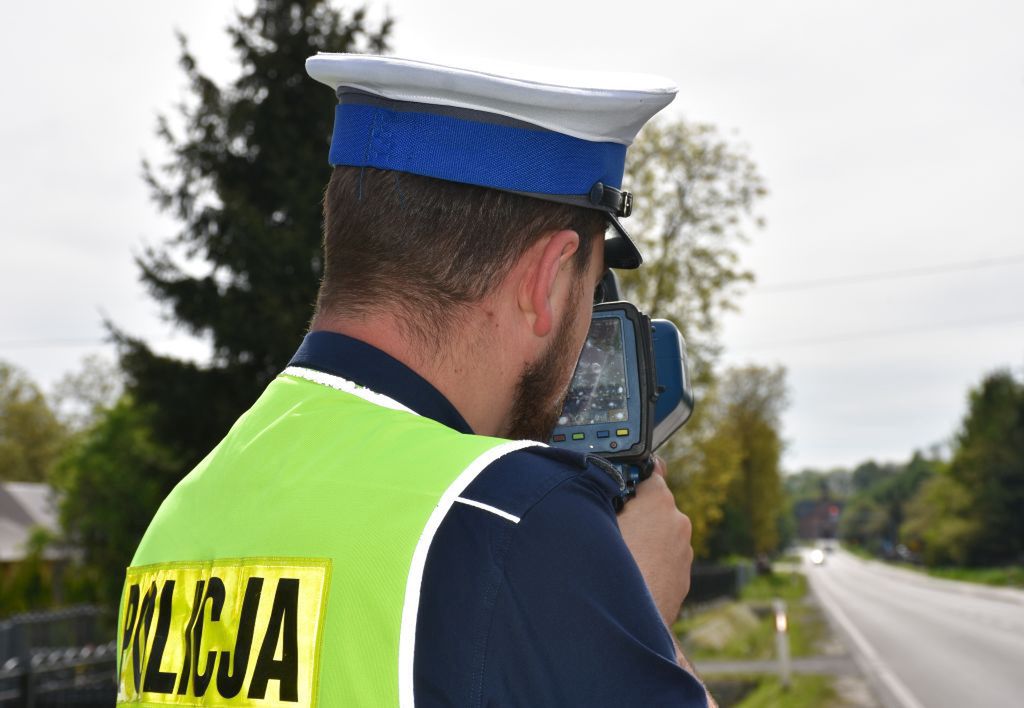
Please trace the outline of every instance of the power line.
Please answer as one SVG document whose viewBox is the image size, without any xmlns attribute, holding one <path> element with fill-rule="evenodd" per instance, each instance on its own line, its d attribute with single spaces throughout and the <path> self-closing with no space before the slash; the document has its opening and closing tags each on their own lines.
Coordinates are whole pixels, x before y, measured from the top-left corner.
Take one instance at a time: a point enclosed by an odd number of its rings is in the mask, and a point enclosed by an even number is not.
<svg viewBox="0 0 1024 708">
<path fill-rule="evenodd" d="M 71 348 L 110 345 L 114 344 L 112 340 L 98 337 L 91 338 L 45 338 L 12 340 L 0 341 L 0 349 L 8 349 L 57 348 L 66 347 Z M 152 339 L 142 338 L 149 343 L 164 344 L 170 342 L 177 341 L 178 338 L 157 337 Z"/>
<path fill-rule="evenodd" d="M 1024 254 L 1012 254 L 1002 257 L 880 272 L 760 285 L 755 285 L 754 290 L 759 293 L 790 292 L 853 284 L 935 275 L 1024 263 Z M 0 348 L 9 349 L 71 347 L 97 346 L 110 343 L 106 339 L 94 338 L 44 338 L 0 341 Z M 849 338 L 858 339 L 931 331 L 930 327 L 923 330 L 912 328 L 882 331 L 875 333 L 859 333 L 834 337 L 792 341 L 762 345 L 755 348 L 776 348 L 782 346 L 801 346 L 805 343 L 816 344 L 834 341 L 845 341 Z M 984 325 L 984 322 L 968 322 L 960 325 L 937 325 L 941 329 Z"/>
<path fill-rule="evenodd" d="M 994 258 L 888 271 L 787 282 L 754 286 L 754 292 L 763 293 L 790 292 L 836 286 L 943 274 L 1024 263 L 1024 254 Z"/>
<path fill-rule="evenodd" d="M 97 338 L 60 338 L 52 339 L 31 339 L 0 341 L 0 348 L 9 349 L 32 348 L 69 347 L 100 345 L 110 343 L 105 340 Z"/>
<path fill-rule="evenodd" d="M 771 342 L 747 347 L 736 347 L 741 351 L 753 351 L 767 349 L 810 346 L 835 343 L 918 334 L 955 329 L 964 329 L 984 327 L 1000 324 L 1009 324 L 1024 323 L 1024 313 L 1007 317 L 984 320 L 977 320 L 942 323 L 936 323 L 915 327 L 905 327 L 894 329 L 867 331 L 818 337 Z"/>
</svg>

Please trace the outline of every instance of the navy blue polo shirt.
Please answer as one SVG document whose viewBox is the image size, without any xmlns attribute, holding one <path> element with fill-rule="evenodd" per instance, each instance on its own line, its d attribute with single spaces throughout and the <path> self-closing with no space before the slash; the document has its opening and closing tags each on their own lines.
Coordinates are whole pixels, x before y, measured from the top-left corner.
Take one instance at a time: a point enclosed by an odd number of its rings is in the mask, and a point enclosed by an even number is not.
<svg viewBox="0 0 1024 708">
<path fill-rule="evenodd" d="M 443 521 L 430 547 L 422 581 L 414 660 L 414 687 L 417 706 L 706 706 L 704 691 L 697 679 L 676 664 L 673 644 L 639 571 L 619 532 L 611 499 L 619 492 L 616 482 L 582 455 L 546 447 L 512 452 L 488 466 L 460 496 L 483 505 L 455 504 Z M 396 359 L 361 341 L 331 332 L 310 332 L 290 364 L 339 376 L 396 400 L 417 413 L 464 433 L 474 432 L 453 405 L 428 382 Z"/>
</svg>

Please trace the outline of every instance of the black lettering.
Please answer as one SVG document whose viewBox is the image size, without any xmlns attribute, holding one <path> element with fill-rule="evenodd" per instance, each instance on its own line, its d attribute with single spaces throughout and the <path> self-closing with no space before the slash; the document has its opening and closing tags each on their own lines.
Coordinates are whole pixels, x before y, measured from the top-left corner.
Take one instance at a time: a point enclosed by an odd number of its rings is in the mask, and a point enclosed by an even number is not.
<svg viewBox="0 0 1024 708">
<path fill-rule="evenodd" d="M 248 695 L 250 699 L 265 699 L 269 679 L 274 679 L 280 682 L 279 692 L 280 700 L 298 702 L 297 616 L 298 612 L 299 579 L 283 578 L 278 582 L 267 630 L 257 659 Z M 282 646 L 282 657 L 279 661 L 274 659 L 280 638 Z"/>
<path fill-rule="evenodd" d="M 172 672 L 164 672 L 159 669 L 169 636 L 173 603 L 174 580 L 166 580 L 161 592 L 156 631 L 153 640 L 152 651 L 147 659 L 143 691 L 149 692 L 169 694 L 173 692 L 177 675 Z"/>
<path fill-rule="evenodd" d="M 138 584 L 133 584 L 129 588 L 121 642 L 121 658 L 120 665 L 123 670 L 126 666 L 127 653 L 131 647 L 131 640 L 136 627 L 139 613 L 140 591 Z"/>
<path fill-rule="evenodd" d="M 143 655 L 146 651 L 151 623 L 156 601 L 156 585 L 153 581 L 142 601 L 139 616 L 134 634 L 132 649 L 133 653 L 133 671 L 134 685 L 137 691 L 141 693 L 142 689 L 142 669 L 144 661 Z"/>
<path fill-rule="evenodd" d="M 184 630 L 183 639 L 185 651 L 177 693 L 179 695 L 184 695 L 187 690 L 192 668 L 192 634 L 203 605 L 205 584 L 205 580 L 199 579 L 196 584 L 192 610 L 189 620 Z"/>
<path fill-rule="evenodd" d="M 231 652 L 221 651 L 217 677 L 217 691 L 224 698 L 232 698 L 240 692 L 246 674 L 252 643 L 256 618 L 264 579 L 259 577 L 250 577 L 246 586 L 234 651 L 234 658 L 231 664 Z"/>
<path fill-rule="evenodd" d="M 200 615 L 200 619 L 194 629 L 193 638 L 193 664 L 192 669 L 193 677 L 193 692 L 196 697 L 203 697 L 212 678 L 216 659 L 216 651 L 208 651 L 205 668 L 201 673 L 199 669 L 200 649 L 203 631 L 205 606 L 208 600 L 213 601 L 210 610 L 210 622 L 219 622 L 226 596 L 226 592 L 223 580 L 213 575 L 209 581 Z"/>
</svg>

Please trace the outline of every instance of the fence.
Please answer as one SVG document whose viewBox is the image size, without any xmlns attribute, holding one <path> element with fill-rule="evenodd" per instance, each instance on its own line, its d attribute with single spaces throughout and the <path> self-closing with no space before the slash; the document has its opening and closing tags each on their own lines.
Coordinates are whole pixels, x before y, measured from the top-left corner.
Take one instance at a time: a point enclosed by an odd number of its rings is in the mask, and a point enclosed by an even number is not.
<svg viewBox="0 0 1024 708">
<path fill-rule="evenodd" d="M 110 707 L 115 703 L 116 691 L 115 677 L 116 647 L 106 623 L 106 614 L 98 607 L 83 606 L 49 612 L 23 614 L 0 621 L 0 708 Z M 688 607 L 728 597 L 736 597 L 753 574 L 753 565 L 747 563 L 732 566 L 697 565 L 692 568 L 691 587 L 685 603 Z"/>
<path fill-rule="evenodd" d="M 735 599 L 746 584 L 753 577 L 754 569 L 751 563 L 741 563 L 734 565 L 706 565 L 702 564 L 694 565 L 691 572 L 691 582 L 690 589 L 686 597 L 685 604 L 689 606 L 711 602 L 716 600 L 731 597 Z"/>
<path fill-rule="evenodd" d="M 116 646 L 105 623 L 106 614 L 98 608 L 83 606 L 42 613 L 31 613 L 15 616 L 0 622 L 0 707 L 48 708 L 65 706 L 82 708 L 114 705 L 116 692 L 115 680 Z"/>
</svg>

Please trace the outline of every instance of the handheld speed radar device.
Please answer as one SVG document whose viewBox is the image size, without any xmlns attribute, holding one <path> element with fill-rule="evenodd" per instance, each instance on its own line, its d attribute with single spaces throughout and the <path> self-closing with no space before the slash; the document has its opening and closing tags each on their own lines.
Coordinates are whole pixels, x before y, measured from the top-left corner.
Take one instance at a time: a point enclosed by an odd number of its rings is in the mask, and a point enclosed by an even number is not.
<svg viewBox="0 0 1024 708">
<path fill-rule="evenodd" d="M 640 462 L 650 447 L 656 393 L 653 386 L 652 332 L 649 320 L 629 303 L 617 302 L 595 306 L 590 329 L 576 366 L 552 442 L 581 451 L 600 454 L 607 459 L 634 462 Z"/>
<path fill-rule="evenodd" d="M 623 501 L 635 492 L 635 485 L 652 473 L 652 454 L 689 419 L 694 405 L 687 367 L 685 343 L 677 327 L 668 320 L 651 320 L 630 303 L 619 301 L 596 305 L 587 339 L 581 352 L 561 414 L 551 438 L 552 445 L 598 455 L 619 469 L 626 484 Z"/>
</svg>

